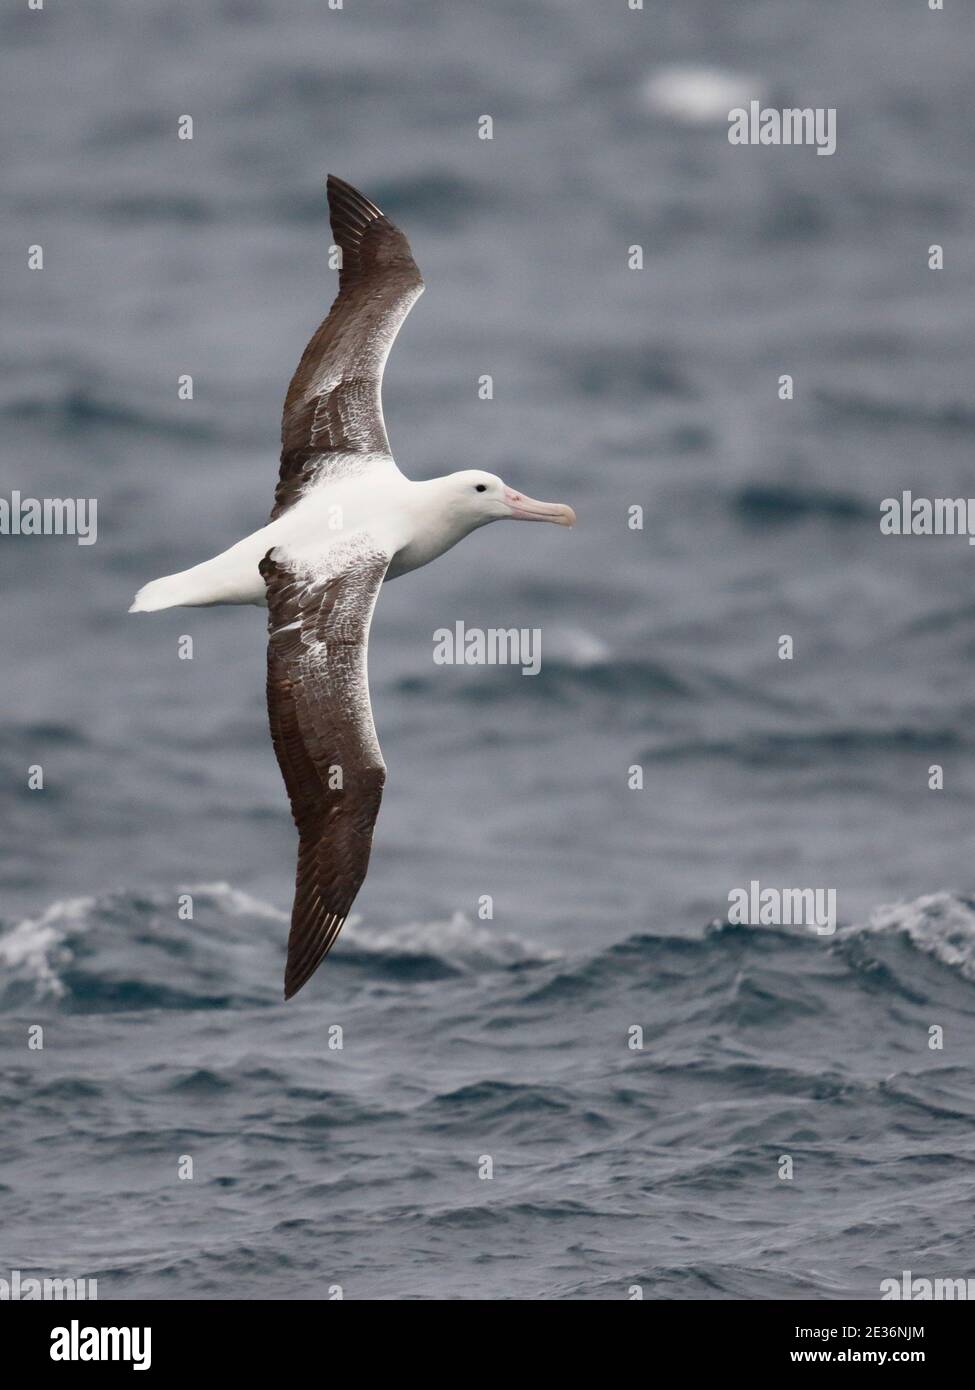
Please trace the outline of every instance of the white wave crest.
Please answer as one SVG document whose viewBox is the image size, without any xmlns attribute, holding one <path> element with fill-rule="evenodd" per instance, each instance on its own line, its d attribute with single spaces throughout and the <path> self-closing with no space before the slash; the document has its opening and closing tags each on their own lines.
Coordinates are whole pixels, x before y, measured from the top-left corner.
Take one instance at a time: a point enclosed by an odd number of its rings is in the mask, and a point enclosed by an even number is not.
<svg viewBox="0 0 975 1390">
<path fill-rule="evenodd" d="M 411 923 L 383 930 L 374 930 L 363 926 L 361 917 L 354 915 L 343 929 L 342 937 L 359 951 L 381 955 L 419 955 L 434 956 L 460 969 L 488 968 L 524 962 L 540 962 L 559 959 L 560 953 L 526 939 L 521 939 L 472 923 L 463 913 L 457 912 L 449 920 Z"/>
<path fill-rule="evenodd" d="M 226 915 L 235 916 L 249 916 L 276 921 L 289 921 L 288 913 L 241 890 L 234 888 L 225 881 L 216 882 L 179 885 L 178 891 L 209 902 Z"/>
<path fill-rule="evenodd" d="M 63 997 L 65 990 L 56 968 L 71 959 L 71 952 L 65 943 L 70 928 L 85 923 L 96 901 L 89 896 L 52 903 L 39 918 L 25 918 L 0 933 L 0 967 L 14 977 L 25 977 L 33 983 L 39 996 Z"/>
<path fill-rule="evenodd" d="M 644 104 L 657 113 L 688 125 L 702 125 L 727 119 L 730 110 L 739 107 L 747 107 L 750 100 L 762 98 L 764 83 L 749 75 L 707 66 L 673 65 L 659 68 L 648 76 L 642 87 L 641 94 Z"/>
<path fill-rule="evenodd" d="M 975 982 L 975 905 L 947 891 L 940 891 L 909 901 L 878 906 L 872 911 L 868 921 L 859 931 L 900 933 L 908 937 L 916 948 Z"/>
</svg>

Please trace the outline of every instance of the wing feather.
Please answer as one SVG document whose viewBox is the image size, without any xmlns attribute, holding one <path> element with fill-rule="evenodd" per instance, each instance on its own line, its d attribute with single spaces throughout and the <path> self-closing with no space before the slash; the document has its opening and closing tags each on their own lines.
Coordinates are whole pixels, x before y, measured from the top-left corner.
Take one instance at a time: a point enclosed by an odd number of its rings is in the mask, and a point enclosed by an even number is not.
<svg viewBox="0 0 975 1390">
<path fill-rule="evenodd" d="M 308 343 L 288 390 L 283 413 L 281 465 L 271 520 L 289 508 L 311 487 L 328 480 L 358 475 L 380 462 L 392 465 L 382 410 L 381 388 L 386 359 L 400 328 L 424 286 L 406 238 L 376 206 L 350 185 L 330 174 L 326 183 L 333 238 L 341 253 L 338 294 L 327 317 Z"/>
<path fill-rule="evenodd" d="M 334 943 L 366 875 L 386 771 L 375 731 L 368 691 L 367 646 L 372 613 L 390 558 L 365 537 L 356 536 L 335 548 L 326 571 L 306 571 L 271 550 L 259 566 L 266 583 L 269 615 L 267 698 L 272 741 L 289 795 L 300 842 L 285 980 L 286 1000 L 307 982 Z"/>
</svg>

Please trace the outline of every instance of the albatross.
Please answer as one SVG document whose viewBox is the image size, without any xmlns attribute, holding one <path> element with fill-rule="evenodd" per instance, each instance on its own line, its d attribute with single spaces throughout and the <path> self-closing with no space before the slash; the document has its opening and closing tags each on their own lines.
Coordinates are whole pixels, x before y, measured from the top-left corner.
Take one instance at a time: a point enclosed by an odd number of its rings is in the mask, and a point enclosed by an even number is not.
<svg viewBox="0 0 975 1390">
<path fill-rule="evenodd" d="M 398 332 L 425 287 L 404 234 L 368 199 L 342 179 L 327 177 L 327 197 L 334 243 L 340 249 L 339 290 L 330 311 L 306 347 L 289 386 L 283 410 L 280 472 L 269 523 L 210 560 L 144 585 L 128 611 L 149 612 L 180 606 L 254 604 L 268 609 L 267 700 L 271 736 L 298 833 L 297 870 L 283 994 L 288 1000 L 308 981 L 335 942 L 365 878 L 386 774 L 372 716 L 367 673 L 367 642 L 373 610 L 382 584 L 431 562 L 479 527 L 499 519 L 574 524 L 574 511 L 565 504 L 535 501 L 486 471 L 464 470 L 427 481 L 407 480 L 392 459 L 382 412 L 381 385 L 385 363 Z"/>
</svg>

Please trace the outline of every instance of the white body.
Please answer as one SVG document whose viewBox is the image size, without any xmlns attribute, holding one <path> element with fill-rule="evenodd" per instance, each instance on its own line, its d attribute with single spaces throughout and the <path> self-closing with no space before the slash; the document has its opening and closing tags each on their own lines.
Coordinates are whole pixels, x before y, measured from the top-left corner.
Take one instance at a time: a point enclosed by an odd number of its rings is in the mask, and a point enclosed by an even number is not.
<svg viewBox="0 0 975 1390">
<path fill-rule="evenodd" d="M 204 606 L 222 604 L 253 604 L 266 607 L 265 583 L 259 571 L 260 561 L 273 549 L 287 559 L 318 569 L 326 567 L 329 549 L 353 535 L 367 535 L 373 546 L 390 556 L 387 581 L 429 563 L 478 527 L 498 519 L 548 520 L 571 526 L 575 513 L 563 504 L 537 502 L 511 490 L 496 476 L 471 470 L 420 483 L 406 478 L 389 458 L 376 458 L 359 474 L 324 482 L 312 488 L 280 517 L 210 560 L 179 573 L 157 579 L 139 590 L 129 612 L 156 611 L 176 606 Z"/>
<path fill-rule="evenodd" d="M 283 515 L 208 561 L 149 583 L 139 591 L 130 611 L 154 611 L 175 606 L 202 606 L 220 604 L 266 604 L 265 585 L 257 566 L 270 549 L 279 549 L 286 559 L 306 561 L 319 569 L 333 546 L 356 533 L 367 532 L 372 543 L 392 557 L 386 579 L 395 578 L 436 558 L 473 529 L 468 518 L 455 515 L 441 485 L 448 479 L 419 482 L 410 481 L 390 462 L 378 478 L 375 467 L 364 476 L 342 479 L 312 489 Z"/>
</svg>

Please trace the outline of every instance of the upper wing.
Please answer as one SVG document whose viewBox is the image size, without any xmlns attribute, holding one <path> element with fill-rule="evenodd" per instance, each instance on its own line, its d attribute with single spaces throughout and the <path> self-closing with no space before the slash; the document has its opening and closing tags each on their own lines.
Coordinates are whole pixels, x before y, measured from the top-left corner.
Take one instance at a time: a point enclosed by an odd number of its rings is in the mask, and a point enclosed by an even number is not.
<svg viewBox="0 0 975 1390">
<path fill-rule="evenodd" d="M 364 195 L 331 174 L 326 183 L 333 237 L 342 254 L 338 294 L 327 317 L 308 344 L 290 384 L 283 411 L 281 468 L 271 520 L 293 505 L 308 485 L 325 477 L 340 477 L 363 471 L 374 459 L 362 456 L 390 455 L 381 406 L 381 384 L 385 363 L 397 333 L 424 286 L 405 236 Z"/>
<path fill-rule="evenodd" d="M 267 692 L 271 737 L 290 798 L 299 837 L 298 863 L 285 978 L 285 999 L 290 998 L 310 977 L 334 943 L 366 874 L 386 771 L 375 732 L 368 691 L 367 642 L 372 613 L 390 559 L 361 534 L 341 546 L 338 561 L 325 573 L 302 570 L 270 553 L 259 565 L 267 586 L 269 634 Z"/>
</svg>

